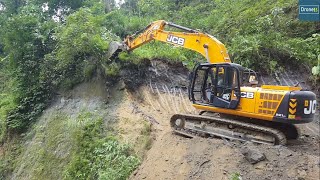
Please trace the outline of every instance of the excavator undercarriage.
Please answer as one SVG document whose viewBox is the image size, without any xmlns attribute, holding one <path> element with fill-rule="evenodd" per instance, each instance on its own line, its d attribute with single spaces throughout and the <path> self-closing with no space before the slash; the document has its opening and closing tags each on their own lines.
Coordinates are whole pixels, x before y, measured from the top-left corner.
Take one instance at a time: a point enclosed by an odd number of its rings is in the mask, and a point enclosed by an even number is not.
<svg viewBox="0 0 320 180">
<path fill-rule="evenodd" d="M 198 136 L 206 138 L 210 138 L 217 137 L 229 140 L 236 140 L 242 142 L 248 141 L 261 144 L 278 145 L 284 145 L 288 142 L 286 140 L 297 139 L 299 135 L 299 129 L 295 125 L 291 124 L 280 124 L 276 125 L 275 123 L 262 123 L 257 119 L 255 124 L 251 119 L 250 123 L 245 121 L 240 117 L 231 117 L 228 115 L 221 115 L 217 113 L 207 112 L 202 112 L 198 115 L 182 114 L 176 114 L 171 117 L 170 124 L 174 132 L 181 135 L 188 137 L 193 137 Z"/>
</svg>

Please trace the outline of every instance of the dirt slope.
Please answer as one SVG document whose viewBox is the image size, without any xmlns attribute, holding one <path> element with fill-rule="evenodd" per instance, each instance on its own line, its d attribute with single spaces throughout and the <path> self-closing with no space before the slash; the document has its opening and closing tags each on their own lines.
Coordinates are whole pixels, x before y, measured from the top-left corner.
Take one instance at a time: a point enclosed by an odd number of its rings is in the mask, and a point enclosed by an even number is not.
<svg viewBox="0 0 320 180">
<path fill-rule="evenodd" d="M 173 134 L 169 126 L 169 119 L 172 114 L 179 112 L 196 113 L 192 108 L 183 90 L 174 88 L 176 83 L 180 83 L 178 86 L 186 82 L 186 72 L 183 76 L 183 71 L 178 71 L 180 81 L 176 82 L 171 67 L 165 73 L 168 80 L 164 81 L 165 77 L 161 74 L 156 78 L 150 78 L 151 84 L 147 87 L 141 88 L 139 91 L 143 99 L 136 107 L 147 113 L 149 117 L 153 117 L 156 121 L 153 126 L 153 134 L 155 138 L 152 147 L 147 153 L 145 159 L 139 168 L 132 174 L 131 179 L 229 179 L 238 172 L 243 179 L 312 179 L 316 180 L 320 178 L 319 167 L 320 169 L 319 125 L 317 121 L 306 125 L 300 125 L 302 132 L 302 136 L 300 140 L 289 142 L 288 147 L 277 146 L 273 147 L 261 145 L 242 144 L 219 139 L 207 139 L 197 138 L 189 139 Z M 253 165 L 246 160 L 240 151 L 241 147 L 250 147 L 252 146 L 265 154 L 266 160 Z M 164 72 L 159 69 L 154 72 Z M 163 79 L 160 83 L 158 79 Z M 174 102 L 179 99 L 178 103 Z"/>
<path fill-rule="evenodd" d="M 146 101 L 142 108 L 150 116 L 154 117 L 159 124 L 154 125 L 154 129 L 155 140 L 151 148 L 147 153 L 146 157 L 139 169 L 131 176 L 131 179 L 229 179 L 231 175 L 238 172 L 245 179 L 319 179 L 319 137 L 309 132 L 302 124 L 303 135 L 301 140 L 292 142 L 286 147 L 278 146 L 274 147 L 259 145 L 255 146 L 260 151 L 266 155 L 267 160 L 253 165 L 246 161 L 240 150 L 241 147 L 251 145 L 230 142 L 218 139 L 205 139 L 199 138 L 189 139 L 173 134 L 169 126 L 169 119 L 174 107 L 166 108 L 161 107 L 155 111 L 151 109 L 148 110 L 148 104 Z M 158 96 L 164 97 L 168 100 L 171 98 L 169 94 L 155 95 L 154 100 Z M 151 98 L 146 95 L 145 97 Z"/>
</svg>

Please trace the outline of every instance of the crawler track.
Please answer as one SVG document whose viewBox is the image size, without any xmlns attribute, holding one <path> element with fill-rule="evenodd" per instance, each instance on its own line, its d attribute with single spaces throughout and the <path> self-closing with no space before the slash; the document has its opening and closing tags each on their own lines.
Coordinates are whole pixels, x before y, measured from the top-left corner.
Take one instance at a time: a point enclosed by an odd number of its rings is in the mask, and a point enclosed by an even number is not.
<svg viewBox="0 0 320 180">
<path fill-rule="evenodd" d="M 180 114 L 176 114 L 171 117 L 170 123 L 172 128 L 175 133 L 185 136 L 190 137 L 198 136 L 205 137 L 218 137 L 225 138 L 231 140 L 236 140 L 244 142 L 247 141 L 263 144 L 278 145 L 285 145 L 287 141 L 286 137 L 284 133 L 276 129 L 259 125 L 242 122 L 235 120 L 226 119 L 216 116 L 196 115 Z"/>
</svg>

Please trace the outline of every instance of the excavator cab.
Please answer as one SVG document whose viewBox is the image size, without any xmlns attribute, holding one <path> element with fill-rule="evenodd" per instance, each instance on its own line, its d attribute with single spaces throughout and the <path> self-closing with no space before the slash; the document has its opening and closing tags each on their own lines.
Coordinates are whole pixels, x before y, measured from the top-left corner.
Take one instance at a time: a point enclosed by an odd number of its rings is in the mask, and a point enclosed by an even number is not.
<svg viewBox="0 0 320 180">
<path fill-rule="evenodd" d="M 231 63 L 211 64 L 207 63 L 196 65 L 192 74 L 194 74 L 190 77 L 189 98 L 192 102 L 196 104 L 200 104 L 223 108 L 232 109 L 236 109 L 240 101 L 240 89 L 242 77 L 243 67 L 237 64 Z"/>
</svg>

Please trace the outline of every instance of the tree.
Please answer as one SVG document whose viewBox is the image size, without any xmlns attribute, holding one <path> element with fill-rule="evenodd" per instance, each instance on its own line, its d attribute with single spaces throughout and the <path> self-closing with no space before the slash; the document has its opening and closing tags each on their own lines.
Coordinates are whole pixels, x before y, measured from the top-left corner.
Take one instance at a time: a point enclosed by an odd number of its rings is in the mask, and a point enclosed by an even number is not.
<svg viewBox="0 0 320 180">
<path fill-rule="evenodd" d="M 45 54 L 51 52 L 54 46 L 54 42 L 51 36 L 55 23 L 51 20 L 47 20 L 43 13 L 42 9 L 37 6 L 31 5 L 21 7 L 18 14 L 14 15 L 9 19 L 1 30 L 1 40 L 4 52 L 8 57 L 8 61 L 10 62 L 11 76 L 14 78 L 18 79 L 17 89 L 16 93 L 18 94 L 16 101 L 19 102 L 19 106 L 9 113 L 8 118 L 8 128 L 16 130 L 22 130 L 40 114 L 45 106 L 45 103 L 51 95 L 45 81 L 41 81 L 40 73 L 41 71 L 41 65 Z"/>
<path fill-rule="evenodd" d="M 24 6 L 26 2 L 26 0 L 1 0 L 1 5 L 5 8 L 5 12 L 10 15 L 15 14 L 17 14 L 20 7 Z"/>
</svg>

